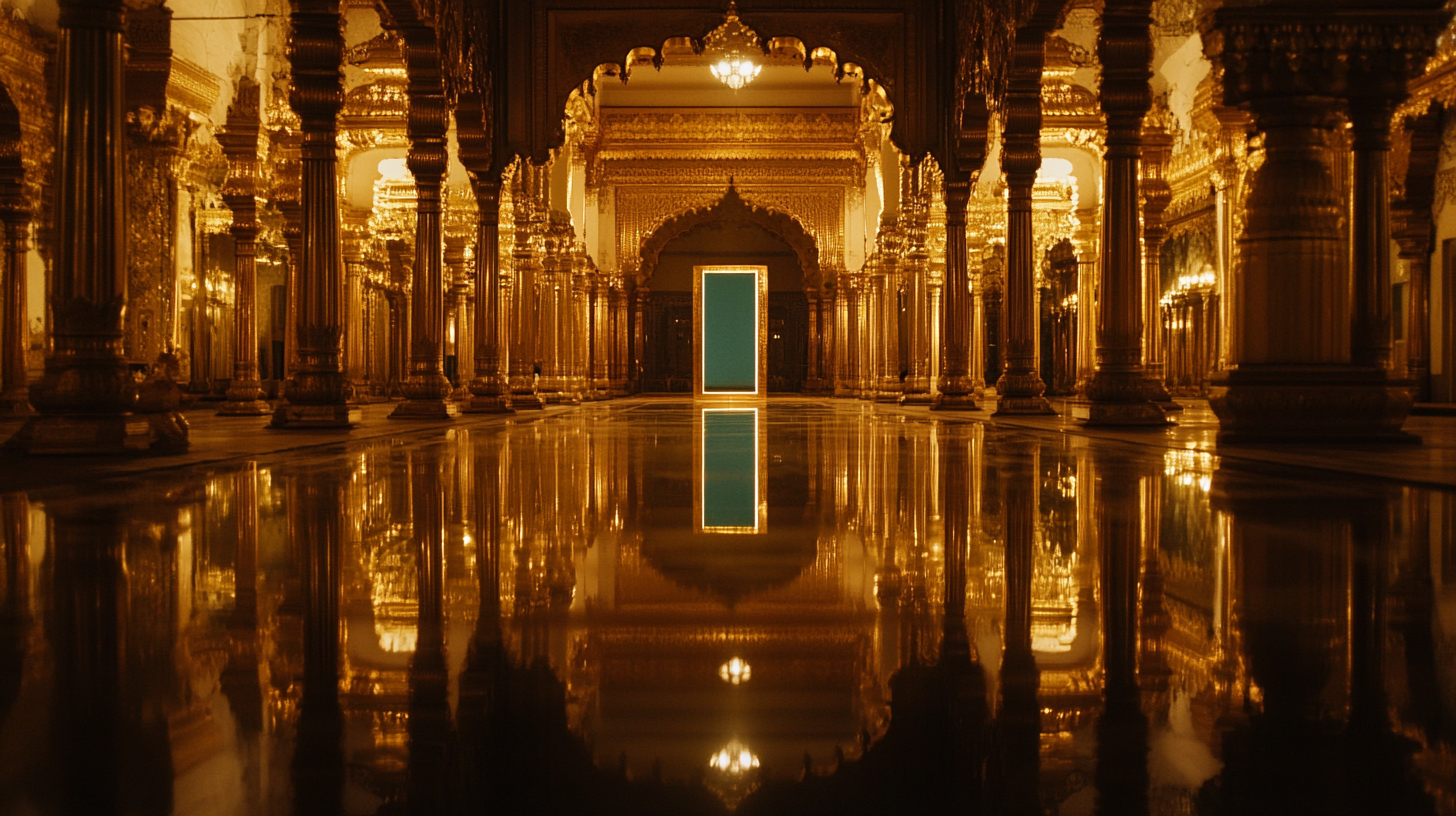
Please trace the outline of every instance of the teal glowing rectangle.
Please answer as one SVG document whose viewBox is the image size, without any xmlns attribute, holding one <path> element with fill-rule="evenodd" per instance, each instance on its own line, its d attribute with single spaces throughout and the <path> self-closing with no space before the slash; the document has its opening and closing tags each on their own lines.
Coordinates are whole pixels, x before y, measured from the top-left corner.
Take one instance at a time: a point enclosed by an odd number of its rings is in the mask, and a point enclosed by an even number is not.
<svg viewBox="0 0 1456 816">
<path fill-rule="evenodd" d="M 701 296 L 702 344 L 702 380 L 704 392 L 735 393 L 756 393 L 758 384 L 758 273 L 754 271 L 706 271 L 702 273 Z"/>
<path fill-rule="evenodd" d="M 757 412 L 753 410 L 704 410 L 702 414 L 702 526 L 705 531 L 753 532 L 757 530 L 759 517 L 757 433 Z"/>
</svg>

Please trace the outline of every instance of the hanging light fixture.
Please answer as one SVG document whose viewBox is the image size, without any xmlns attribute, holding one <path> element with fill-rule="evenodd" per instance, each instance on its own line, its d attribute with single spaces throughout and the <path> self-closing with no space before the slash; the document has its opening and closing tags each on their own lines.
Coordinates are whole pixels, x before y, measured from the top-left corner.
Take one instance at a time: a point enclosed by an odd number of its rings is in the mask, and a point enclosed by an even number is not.
<svg viewBox="0 0 1456 816">
<path fill-rule="evenodd" d="M 754 80 L 762 70 L 762 65 L 754 58 L 762 58 L 763 52 L 758 35 L 738 19 L 735 2 L 729 2 L 724 22 L 704 38 L 704 54 L 708 57 L 710 70 L 713 76 L 735 91 Z"/>
</svg>

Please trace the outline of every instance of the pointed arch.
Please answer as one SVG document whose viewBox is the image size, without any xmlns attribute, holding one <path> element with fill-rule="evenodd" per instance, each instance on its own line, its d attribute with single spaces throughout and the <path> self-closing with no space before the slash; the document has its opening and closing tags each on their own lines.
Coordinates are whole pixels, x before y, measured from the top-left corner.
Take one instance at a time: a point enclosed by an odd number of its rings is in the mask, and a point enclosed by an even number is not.
<svg viewBox="0 0 1456 816">
<path fill-rule="evenodd" d="M 710 206 L 686 210 L 664 221 L 643 242 L 640 254 L 640 280 L 647 286 L 656 270 L 660 252 L 674 239 L 701 225 L 713 223 L 751 223 L 759 226 L 786 242 L 796 254 L 803 274 L 805 289 L 818 289 L 822 284 L 817 241 L 795 217 L 778 211 L 750 204 L 741 197 L 730 179 L 727 192 Z"/>
</svg>

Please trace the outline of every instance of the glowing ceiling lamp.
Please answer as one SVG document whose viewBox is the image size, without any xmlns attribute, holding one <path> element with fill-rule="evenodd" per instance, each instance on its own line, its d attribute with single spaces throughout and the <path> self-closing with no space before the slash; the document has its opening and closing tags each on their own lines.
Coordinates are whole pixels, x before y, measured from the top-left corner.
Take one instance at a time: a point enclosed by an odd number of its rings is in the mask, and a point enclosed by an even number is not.
<svg viewBox="0 0 1456 816">
<path fill-rule="evenodd" d="M 758 35 L 738 19 L 735 2 L 729 2 L 724 22 L 704 38 L 704 55 L 708 57 L 710 70 L 713 76 L 735 91 L 743 87 L 758 76 L 763 67 L 754 59 L 764 56 Z"/>
<path fill-rule="evenodd" d="M 738 657 L 734 657 L 720 666 L 719 674 L 721 679 L 734 685 L 738 685 L 751 679 L 751 667 L 748 662 Z"/>
</svg>

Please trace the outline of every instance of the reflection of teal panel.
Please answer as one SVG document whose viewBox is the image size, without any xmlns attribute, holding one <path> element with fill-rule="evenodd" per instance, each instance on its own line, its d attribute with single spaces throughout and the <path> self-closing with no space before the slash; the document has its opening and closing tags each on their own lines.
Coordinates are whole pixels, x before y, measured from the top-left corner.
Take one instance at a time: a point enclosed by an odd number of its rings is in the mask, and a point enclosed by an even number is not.
<svg viewBox="0 0 1456 816">
<path fill-rule="evenodd" d="M 703 391 L 755 391 L 757 384 L 756 356 L 757 344 L 757 272 L 712 272 L 703 274 L 702 293 Z"/>
<path fill-rule="evenodd" d="M 749 411 L 704 411 L 703 416 L 703 476 L 702 490 L 703 528 L 731 527 L 752 528 L 756 526 L 758 501 L 755 442 L 756 428 L 756 413 Z"/>
</svg>

